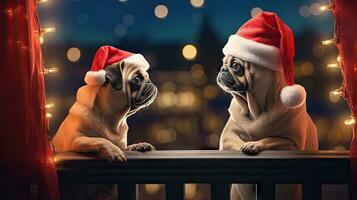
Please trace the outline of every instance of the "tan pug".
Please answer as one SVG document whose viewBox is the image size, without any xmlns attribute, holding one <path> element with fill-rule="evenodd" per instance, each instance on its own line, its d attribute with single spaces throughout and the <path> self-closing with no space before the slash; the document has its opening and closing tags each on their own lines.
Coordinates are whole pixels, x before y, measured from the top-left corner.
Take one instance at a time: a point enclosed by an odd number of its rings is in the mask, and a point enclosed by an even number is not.
<svg viewBox="0 0 357 200">
<path fill-rule="evenodd" d="M 317 135 L 315 125 L 307 113 L 305 104 L 294 109 L 285 107 L 281 102 L 280 93 L 282 88 L 286 86 L 282 72 L 274 71 L 240 59 L 228 55 L 223 60 L 223 66 L 220 71 L 217 78 L 217 82 L 223 90 L 230 93 L 233 97 L 229 110 L 230 116 L 222 133 L 220 140 L 220 150 L 242 150 L 245 154 L 254 155 L 264 150 L 317 150 Z M 242 199 L 246 200 L 255 199 L 255 185 L 232 185 L 232 199 Z M 298 191 L 295 186 L 277 186 L 277 195 L 278 199 L 296 199 Z"/>
<path fill-rule="evenodd" d="M 233 96 L 229 110 L 230 116 L 220 138 L 220 150 L 242 150 L 245 154 L 254 155 L 265 150 L 299 150 L 316 151 L 318 147 L 316 128 L 306 110 L 306 91 L 302 86 L 294 83 L 294 56 L 295 52 L 293 31 L 289 28 L 277 14 L 270 12 L 261 12 L 242 25 L 235 34 L 231 35 L 223 49 L 224 56 L 223 65 L 217 77 L 217 82 L 222 89 Z M 241 184 L 232 186 L 231 195 L 232 199 L 248 200 L 255 199 L 255 185 Z M 299 199 L 301 189 L 295 185 L 281 185 L 276 188 L 276 195 L 279 200 Z"/>
<path fill-rule="evenodd" d="M 113 162 L 125 162 L 126 158 L 123 151 L 126 150 L 146 151 L 155 150 L 155 147 L 148 143 L 143 143 L 127 145 L 127 137 L 128 127 L 126 119 L 142 108 L 149 106 L 154 100 L 157 94 L 157 88 L 151 81 L 147 72 L 142 67 L 122 61 L 106 67 L 105 72 L 105 76 L 106 82 L 100 86 L 87 85 L 80 88 L 77 93 L 76 101 L 70 110 L 68 115 L 61 125 L 53 140 L 56 152 L 72 151 L 79 152 L 95 152 L 101 157 Z"/>
</svg>

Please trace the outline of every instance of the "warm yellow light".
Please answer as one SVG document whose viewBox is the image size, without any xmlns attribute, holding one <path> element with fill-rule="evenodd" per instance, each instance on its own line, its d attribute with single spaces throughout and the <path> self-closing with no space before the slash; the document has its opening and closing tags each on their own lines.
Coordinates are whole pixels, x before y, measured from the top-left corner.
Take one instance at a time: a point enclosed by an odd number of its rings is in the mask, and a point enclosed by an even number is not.
<svg viewBox="0 0 357 200">
<path fill-rule="evenodd" d="M 336 59 L 338 63 L 339 61 L 339 64 L 342 60 L 341 56 L 339 54 Z"/>
<path fill-rule="evenodd" d="M 177 132 L 173 129 L 161 129 L 156 132 L 155 139 L 160 143 L 164 144 L 171 143 L 175 141 L 176 141 L 177 137 Z"/>
<path fill-rule="evenodd" d="M 185 199 L 194 199 L 196 195 L 197 191 L 197 184 L 185 184 Z"/>
<path fill-rule="evenodd" d="M 37 0 L 37 3 L 44 3 L 48 2 L 48 0 Z"/>
<path fill-rule="evenodd" d="M 204 74 L 205 76 L 204 67 L 200 64 L 194 64 L 191 68 L 191 73 L 194 78 L 199 78 L 203 76 Z"/>
<path fill-rule="evenodd" d="M 43 73 L 45 74 L 54 73 L 58 72 L 58 68 L 54 67 L 47 67 L 43 69 Z"/>
<path fill-rule="evenodd" d="M 80 49 L 76 48 L 77 47 L 73 47 L 69 49 L 68 49 L 67 53 L 67 57 L 69 61 L 74 62 L 78 61 L 79 60 L 81 56 L 81 52 Z"/>
<path fill-rule="evenodd" d="M 43 36 L 40 36 L 39 38 L 40 44 L 43 44 L 44 43 L 44 39 Z"/>
<path fill-rule="evenodd" d="M 322 41 L 322 45 L 330 45 L 334 43 L 335 43 L 335 39 L 330 39 Z"/>
<path fill-rule="evenodd" d="M 347 125 L 353 125 L 355 123 L 355 119 L 352 115 L 351 118 L 344 121 L 344 124 Z"/>
<path fill-rule="evenodd" d="M 331 69 L 335 68 L 339 68 L 341 66 L 337 63 L 330 63 L 332 64 L 328 64 L 327 67 L 327 68 Z"/>
<path fill-rule="evenodd" d="M 50 28 L 43 28 L 41 29 L 41 33 L 52 33 L 56 31 L 56 28 L 52 27 L 48 27 Z"/>
<path fill-rule="evenodd" d="M 161 19 L 165 18 L 168 14 L 168 8 L 164 5 L 157 5 L 154 10 L 154 13 L 157 18 Z"/>
<path fill-rule="evenodd" d="M 202 7 L 204 3 L 204 0 L 190 0 L 191 5 L 196 8 Z"/>
<path fill-rule="evenodd" d="M 196 57 L 197 53 L 197 50 L 195 46 L 190 44 L 185 46 L 184 47 L 182 50 L 182 54 L 186 60 L 192 60 Z"/>
<path fill-rule="evenodd" d="M 305 76 L 311 76 L 314 72 L 314 67 L 312 63 L 310 62 L 305 62 L 301 65 L 300 70 L 301 74 Z"/>
<path fill-rule="evenodd" d="M 144 185 L 145 190 L 149 195 L 153 195 L 157 193 L 160 189 L 160 185 L 158 184 L 145 184 L 145 187 Z"/>
<path fill-rule="evenodd" d="M 326 5 L 321 6 L 319 7 L 320 11 L 326 11 L 331 9 L 330 6 Z"/>
<path fill-rule="evenodd" d="M 52 114 L 50 113 L 46 113 L 46 118 L 51 118 L 52 116 Z"/>
<path fill-rule="evenodd" d="M 342 89 L 341 88 L 330 92 L 330 95 L 334 95 L 343 96 L 344 93 Z"/>
<path fill-rule="evenodd" d="M 52 108 L 56 105 L 53 103 L 47 103 L 49 104 L 45 104 L 45 108 L 50 109 L 48 108 Z"/>
<path fill-rule="evenodd" d="M 334 95 L 330 94 L 329 96 L 329 100 L 333 103 L 335 103 L 339 102 L 339 101 L 341 98 L 342 97 L 338 95 Z"/>
<path fill-rule="evenodd" d="M 173 92 L 163 92 L 159 94 L 158 99 L 158 105 L 161 107 L 170 107 L 174 106 L 177 100 L 176 94 Z"/>
<path fill-rule="evenodd" d="M 57 162 L 57 158 L 58 157 L 54 156 L 54 162 Z"/>
<path fill-rule="evenodd" d="M 219 92 L 219 90 L 217 86 L 215 85 L 208 85 L 204 88 L 203 92 L 204 96 L 209 99 L 213 99 L 216 98 Z"/>
<path fill-rule="evenodd" d="M 176 105 L 180 107 L 192 107 L 194 106 L 196 101 L 196 97 L 192 92 L 188 91 L 184 92 L 182 92 L 178 93 L 177 98 L 177 100 Z"/>
</svg>

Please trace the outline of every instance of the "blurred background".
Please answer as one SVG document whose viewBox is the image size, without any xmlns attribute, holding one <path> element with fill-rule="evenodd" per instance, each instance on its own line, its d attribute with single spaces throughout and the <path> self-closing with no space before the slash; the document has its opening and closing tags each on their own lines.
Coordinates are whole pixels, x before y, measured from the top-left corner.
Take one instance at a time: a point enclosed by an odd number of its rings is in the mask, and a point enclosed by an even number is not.
<svg viewBox="0 0 357 200">
<path fill-rule="evenodd" d="M 50 135 L 53 136 L 74 102 L 76 90 L 84 84 L 83 77 L 90 68 L 93 57 L 98 47 L 108 44 L 124 50 L 142 53 L 151 65 L 149 72 L 152 80 L 159 87 L 159 94 L 156 100 L 147 110 L 141 111 L 129 119 L 129 143 L 145 141 L 152 143 L 160 150 L 177 149 L 218 149 L 219 138 L 228 116 L 227 110 L 231 97 L 218 88 L 215 80 L 222 63 L 222 49 L 230 35 L 235 33 L 242 24 L 253 16 L 262 11 L 274 11 L 294 30 L 296 51 L 295 60 L 295 82 L 304 85 L 307 91 L 307 108 L 318 128 L 320 149 L 341 150 L 348 150 L 352 132 L 351 126 L 355 120 L 351 119 L 348 107 L 338 91 L 332 92 L 341 86 L 341 74 L 337 64 L 338 51 L 333 45 L 325 46 L 320 42 L 333 37 L 334 22 L 332 14 L 321 10 L 321 6 L 328 4 L 328 1 L 311 0 L 287 1 L 281 0 L 261 1 L 255 0 L 243 1 L 227 0 L 223 1 L 205 0 L 107 0 L 103 1 L 87 0 L 41 0 L 45 2 L 38 5 L 38 9 L 42 28 L 49 28 L 41 38 L 44 64 L 46 69 L 47 116 L 50 123 Z M 164 187 L 156 184 L 140 186 L 142 199 L 160 199 L 163 194 Z M 207 185 L 186 184 L 186 199 L 205 199 L 209 194 L 204 189 Z"/>
</svg>

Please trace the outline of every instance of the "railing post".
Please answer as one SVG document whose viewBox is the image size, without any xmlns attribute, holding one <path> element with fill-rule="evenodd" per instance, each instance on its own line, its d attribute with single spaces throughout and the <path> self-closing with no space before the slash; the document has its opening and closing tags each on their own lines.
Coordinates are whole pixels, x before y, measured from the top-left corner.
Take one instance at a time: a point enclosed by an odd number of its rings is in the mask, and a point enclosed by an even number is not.
<svg viewBox="0 0 357 200">
<path fill-rule="evenodd" d="M 305 183 L 302 188 L 303 200 L 321 200 L 321 184 L 319 183 Z"/>
<path fill-rule="evenodd" d="M 215 183 L 211 183 L 211 200 L 229 200 L 230 198 L 230 184 L 225 182 L 213 182 Z"/>
<path fill-rule="evenodd" d="M 166 200 L 184 200 L 184 192 L 185 194 L 184 187 L 184 183 L 180 182 L 169 182 L 171 183 L 166 183 L 165 189 L 166 191 Z"/>
<path fill-rule="evenodd" d="M 261 182 L 263 183 L 258 183 L 256 186 L 256 199 L 259 200 L 275 200 L 275 184 L 270 182 Z"/>
<path fill-rule="evenodd" d="M 121 184 L 117 184 L 118 188 L 118 199 L 121 200 L 137 200 L 138 194 L 138 189 L 136 184 L 134 183 L 119 183 Z"/>
</svg>

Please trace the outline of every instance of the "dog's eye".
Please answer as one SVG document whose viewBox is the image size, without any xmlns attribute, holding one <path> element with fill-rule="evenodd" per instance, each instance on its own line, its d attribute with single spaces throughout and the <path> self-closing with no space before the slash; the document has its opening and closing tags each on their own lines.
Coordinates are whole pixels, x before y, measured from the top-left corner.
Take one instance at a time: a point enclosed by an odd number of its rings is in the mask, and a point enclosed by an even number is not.
<svg viewBox="0 0 357 200">
<path fill-rule="evenodd" d="M 132 78 L 132 82 L 137 85 L 140 85 L 141 84 L 141 80 L 139 76 L 137 75 L 136 75 Z"/>
<path fill-rule="evenodd" d="M 231 66 L 231 67 L 235 73 L 239 76 L 243 76 L 244 74 L 244 66 L 243 66 L 236 62 L 233 62 Z"/>
</svg>

